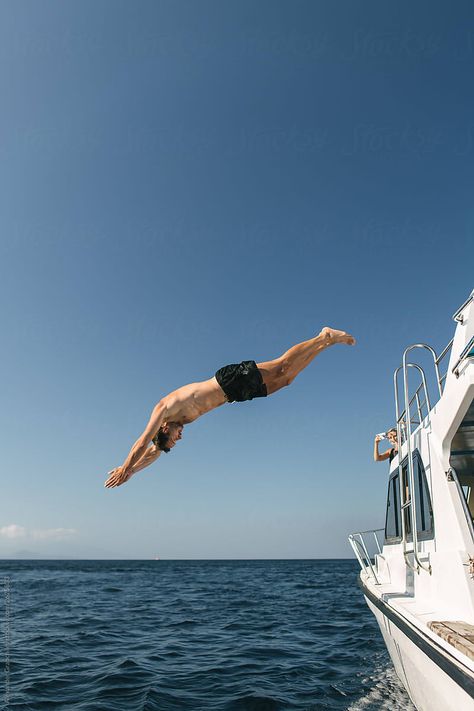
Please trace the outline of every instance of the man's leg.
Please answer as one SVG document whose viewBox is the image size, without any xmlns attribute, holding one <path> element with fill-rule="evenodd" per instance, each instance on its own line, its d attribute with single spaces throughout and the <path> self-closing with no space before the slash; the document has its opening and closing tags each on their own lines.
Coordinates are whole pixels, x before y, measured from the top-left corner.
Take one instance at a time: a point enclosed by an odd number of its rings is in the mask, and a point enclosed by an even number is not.
<svg viewBox="0 0 474 711">
<path fill-rule="evenodd" d="M 261 373 L 269 395 L 290 384 L 299 373 L 322 351 L 337 343 L 354 344 L 355 340 L 352 336 L 343 331 L 325 327 L 317 336 L 307 341 L 298 344 L 292 347 L 279 357 L 274 360 L 258 363 L 257 366 Z"/>
</svg>

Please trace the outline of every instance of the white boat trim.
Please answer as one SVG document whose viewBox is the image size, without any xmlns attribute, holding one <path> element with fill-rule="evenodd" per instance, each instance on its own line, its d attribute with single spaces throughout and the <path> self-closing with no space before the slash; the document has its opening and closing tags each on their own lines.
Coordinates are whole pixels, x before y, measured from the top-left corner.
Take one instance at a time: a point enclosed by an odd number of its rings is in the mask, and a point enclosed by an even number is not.
<svg viewBox="0 0 474 711">
<path fill-rule="evenodd" d="M 440 668 L 458 684 L 474 699 L 474 673 L 465 666 L 446 648 L 433 639 L 431 635 L 423 632 L 404 618 L 382 599 L 370 591 L 359 576 L 358 582 L 366 598 L 376 607 L 404 634 Z"/>
</svg>

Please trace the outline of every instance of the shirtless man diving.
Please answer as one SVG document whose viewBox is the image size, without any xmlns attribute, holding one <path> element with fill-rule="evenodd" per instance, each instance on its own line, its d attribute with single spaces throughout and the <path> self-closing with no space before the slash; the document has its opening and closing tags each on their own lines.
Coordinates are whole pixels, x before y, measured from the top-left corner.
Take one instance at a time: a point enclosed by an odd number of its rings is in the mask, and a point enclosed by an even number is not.
<svg viewBox="0 0 474 711">
<path fill-rule="evenodd" d="M 264 397 L 272 394 L 291 383 L 298 374 L 320 353 L 329 347 L 338 343 L 354 345 L 356 340 L 346 332 L 325 326 L 316 337 L 296 345 L 274 360 L 258 363 L 254 361 L 243 361 L 239 364 L 227 365 L 217 371 L 214 377 L 207 380 L 186 385 L 177 389 L 161 399 L 154 408 L 147 426 L 132 448 L 123 465 L 112 470 L 104 485 L 107 489 L 119 486 L 127 481 L 137 472 L 152 464 L 163 452 L 169 452 L 182 437 L 183 427 L 208 412 L 228 402 L 250 400 L 256 397 Z"/>
</svg>

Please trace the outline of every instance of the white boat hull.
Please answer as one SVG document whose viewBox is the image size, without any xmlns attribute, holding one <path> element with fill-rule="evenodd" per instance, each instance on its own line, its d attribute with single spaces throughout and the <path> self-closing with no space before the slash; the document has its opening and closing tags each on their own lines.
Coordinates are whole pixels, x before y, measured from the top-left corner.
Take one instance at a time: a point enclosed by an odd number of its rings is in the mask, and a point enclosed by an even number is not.
<svg viewBox="0 0 474 711">
<path fill-rule="evenodd" d="M 387 648 L 398 676 L 404 685 L 413 703 L 418 711 L 474 711 L 474 699 L 462 685 L 463 681 L 456 681 L 440 667 L 439 663 L 430 658 L 429 653 L 425 651 L 401 629 L 365 596 L 366 602 L 377 620 Z M 447 667 L 454 662 L 446 661 Z M 426 649 L 426 637 L 424 641 Z"/>
</svg>

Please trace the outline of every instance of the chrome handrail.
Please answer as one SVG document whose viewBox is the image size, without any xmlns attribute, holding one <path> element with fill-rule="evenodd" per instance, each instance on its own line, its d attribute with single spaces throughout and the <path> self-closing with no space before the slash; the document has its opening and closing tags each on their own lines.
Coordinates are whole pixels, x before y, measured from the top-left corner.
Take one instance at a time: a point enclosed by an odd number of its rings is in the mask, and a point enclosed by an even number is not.
<svg viewBox="0 0 474 711">
<path fill-rule="evenodd" d="M 403 367 L 403 364 L 394 371 L 394 388 L 396 412 L 397 438 L 400 449 L 404 441 L 403 436 L 404 434 L 406 438 L 406 433 L 403 433 L 398 427 L 399 423 L 402 424 L 403 419 L 406 414 L 406 408 L 400 413 L 398 393 L 398 374 Z M 417 402 L 419 419 L 420 423 L 424 419 L 419 404 L 419 399 L 417 396 L 421 387 L 424 389 L 424 402 L 427 406 L 428 412 L 430 411 L 431 407 L 425 374 L 423 370 L 419 365 L 412 363 L 407 363 L 407 367 L 411 367 L 417 369 L 421 376 L 421 381 L 422 381 L 415 392 L 415 394 L 410 401 L 410 405 L 416 397 Z"/>
<path fill-rule="evenodd" d="M 468 356 L 470 350 L 474 348 L 474 337 L 472 337 L 466 346 L 461 353 L 456 363 L 452 369 L 452 372 L 459 378 L 459 374 L 458 370 L 459 366 L 464 359 Z"/>
<path fill-rule="evenodd" d="M 454 336 L 446 346 L 440 354 L 436 360 L 438 365 L 446 356 L 449 353 L 454 341 Z M 447 376 L 448 372 L 449 362 L 446 368 L 446 372 L 440 377 L 439 381 L 439 385 L 442 391 L 444 387 L 444 382 Z"/>
<path fill-rule="evenodd" d="M 409 506 L 406 507 L 411 511 L 412 527 L 413 554 L 416 566 L 412 566 L 407 557 L 406 542 L 406 529 L 404 517 L 404 509 L 402 508 L 403 513 L 402 528 L 403 551 L 406 563 L 418 572 L 422 569 L 431 574 L 431 565 L 425 566 L 420 559 L 418 553 L 417 517 L 416 512 L 416 491 L 414 477 L 413 459 L 411 445 L 411 428 L 410 405 L 408 386 L 408 369 L 407 356 L 410 351 L 416 348 L 423 348 L 427 350 L 432 354 L 434 362 L 440 396 L 442 395 L 437 358 L 436 354 L 433 348 L 425 344 L 413 344 L 404 351 L 403 358 L 403 370 L 404 392 L 407 434 L 406 439 L 408 464 L 409 494 Z M 402 457 L 399 455 L 399 482 L 401 496 L 403 487 L 402 476 Z M 427 398 L 428 410 L 432 409 Z M 426 381 L 424 381 L 426 390 Z"/>
<path fill-rule="evenodd" d="M 408 353 L 415 348 L 422 348 L 428 350 L 433 357 L 439 395 L 442 396 L 442 380 L 439 373 L 439 363 L 448 351 L 449 344 L 438 358 L 434 349 L 426 344 L 413 344 L 406 349 L 403 355 L 402 364 L 394 371 L 394 386 L 396 413 L 397 436 L 399 451 L 399 490 L 400 502 L 405 502 L 401 505 L 402 525 L 402 537 L 403 553 L 406 565 L 417 572 L 421 569 L 431 572 L 431 566 L 426 567 L 421 561 L 418 555 L 417 520 L 416 513 L 416 495 L 411 444 L 412 427 L 411 404 L 416 402 L 419 425 L 424 420 L 422 409 L 426 404 L 428 414 L 432 408 L 424 370 L 417 364 L 407 362 Z M 421 381 L 410 400 L 408 388 L 408 367 L 415 368 L 420 373 Z M 406 441 L 407 445 L 408 468 L 408 498 L 405 497 L 403 477 L 403 459 L 401 455 L 401 448 Z M 407 550 L 407 518 L 410 514 L 413 540 L 414 566 L 408 558 L 408 554 L 412 552 Z M 403 387 L 405 408 L 401 414 L 398 393 L 398 374 L 403 369 Z M 420 403 L 419 390 L 423 390 L 424 400 Z"/>
<path fill-rule="evenodd" d="M 453 316 L 453 320 L 454 320 L 460 323 L 463 323 L 463 319 L 462 312 L 467 305 L 473 300 L 474 296 L 474 290 L 473 290 L 468 298 L 456 312 Z"/>
<path fill-rule="evenodd" d="M 364 539 L 364 535 L 373 534 L 379 555 L 382 551 L 378 538 L 376 534 L 386 529 L 381 528 L 367 531 L 357 532 L 350 534 L 348 538 L 355 555 L 363 571 L 368 575 L 372 575 L 373 578 L 376 585 L 380 584 L 376 573 L 368 552 Z"/>
<path fill-rule="evenodd" d="M 448 351 L 451 346 L 453 345 L 454 337 L 453 337 L 446 346 L 440 354 L 437 359 L 438 364 L 443 358 L 444 358 Z"/>
</svg>

